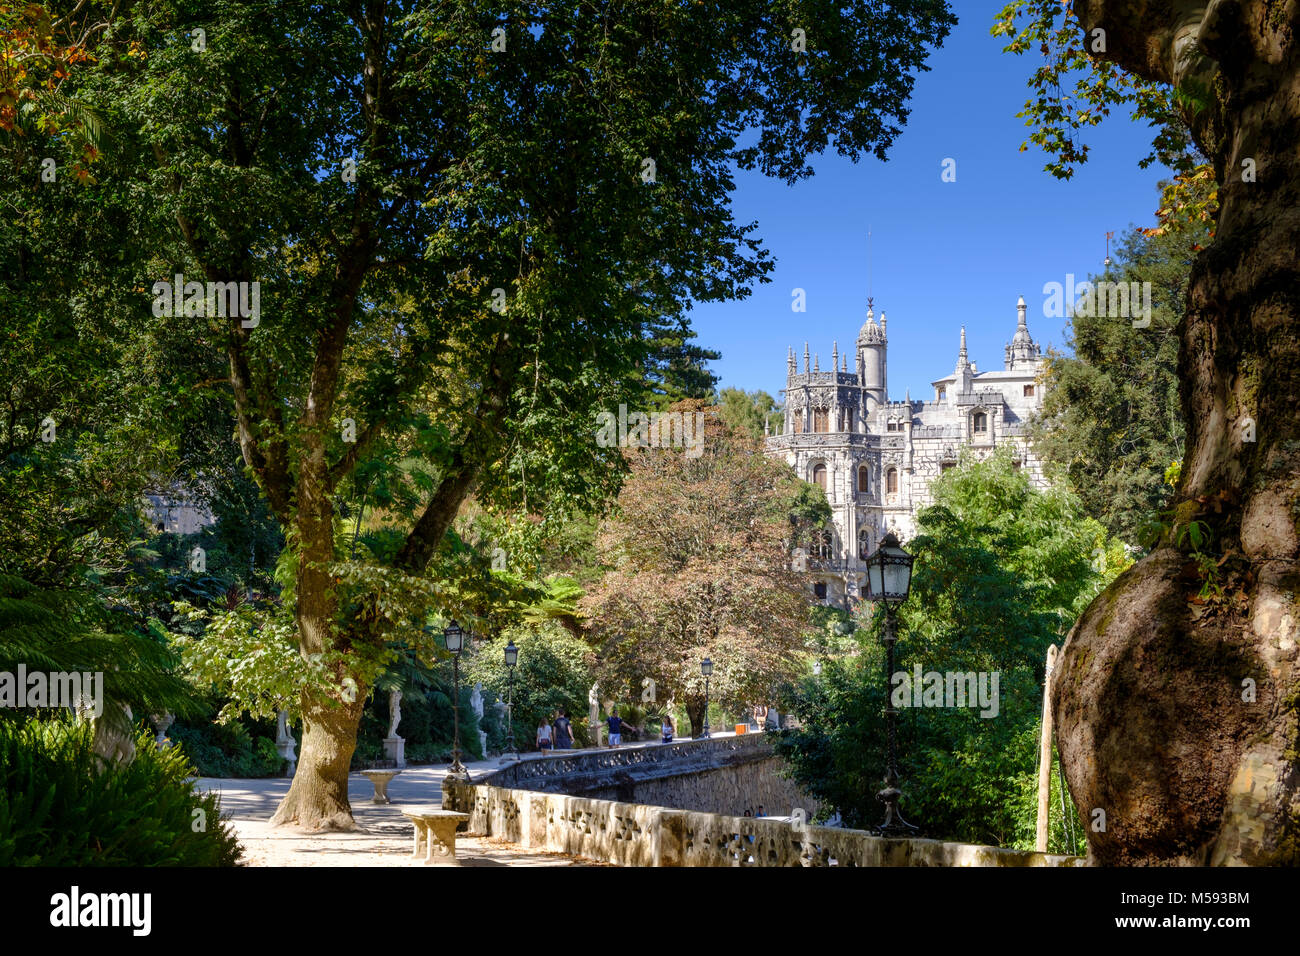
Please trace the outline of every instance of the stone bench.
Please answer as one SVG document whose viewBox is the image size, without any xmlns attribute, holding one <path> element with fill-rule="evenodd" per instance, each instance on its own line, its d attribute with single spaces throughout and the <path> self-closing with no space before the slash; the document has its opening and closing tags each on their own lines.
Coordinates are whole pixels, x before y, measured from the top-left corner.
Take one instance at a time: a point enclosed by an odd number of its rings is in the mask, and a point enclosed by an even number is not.
<svg viewBox="0 0 1300 956">
<path fill-rule="evenodd" d="M 469 819 L 469 814 L 443 809 L 438 805 L 402 807 L 398 809 L 411 820 L 414 826 L 414 845 L 412 857 L 420 858 L 422 843 L 425 848 L 425 864 L 438 863 L 446 865 L 459 865 L 455 853 L 455 836 L 458 825 Z M 439 853 L 435 859 L 435 843 Z"/>
<path fill-rule="evenodd" d="M 401 770 L 382 769 L 384 770 L 365 770 L 360 772 L 369 779 L 375 790 L 371 801 L 376 804 L 387 804 L 391 802 L 387 792 L 387 787 L 392 778 L 400 774 Z"/>
</svg>

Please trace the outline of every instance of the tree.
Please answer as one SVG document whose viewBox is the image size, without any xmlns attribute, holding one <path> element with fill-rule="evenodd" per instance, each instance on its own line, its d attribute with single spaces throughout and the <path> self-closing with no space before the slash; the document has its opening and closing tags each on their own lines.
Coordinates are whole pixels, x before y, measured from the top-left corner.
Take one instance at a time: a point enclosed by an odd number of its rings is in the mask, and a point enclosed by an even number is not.
<svg viewBox="0 0 1300 956">
<path fill-rule="evenodd" d="M 902 697 L 899 747 L 905 818 L 922 826 L 926 836 L 997 845 L 1033 846 L 1036 787 L 1034 777 L 1046 647 L 1062 634 L 1106 579 L 1087 559 L 1095 542 L 1106 543 L 1103 527 L 1083 514 L 1079 501 L 1065 489 L 1037 490 L 1004 450 L 985 461 L 966 461 L 934 482 L 934 504 L 918 513 L 918 534 L 905 545 L 915 558 L 911 594 L 899 612 L 898 673 L 916 673 L 982 673 L 989 707 L 914 706 L 910 693 Z M 886 661 L 879 640 L 883 609 L 867 604 L 859 615 L 859 653 L 825 661 L 820 677 L 803 679 L 793 693 L 801 728 L 781 733 L 776 745 L 800 785 L 829 804 L 822 812 L 838 811 L 851 827 L 877 825 L 882 810 L 875 798 L 885 776 L 885 695 L 881 671 Z M 900 686 L 891 674 L 891 696 Z"/>
<path fill-rule="evenodd" d="M 742 430 L 757 441 L 765 436 L 765 424 L 770 429 L 775 425 L 778 430 L 781 420 L 781 413 L 774 399 L 764 391 L 747 392 L 736 388 L 724 388 L 718 395 L 721 416 L 731 427 Z"/>
<path fill-rule="evenodd" d="M 1072 5 L 1079 22 L 1070 39 L 1099 70 L 1131 76 L 1170 105 L 1171 120 L 1157 130 L 1175 136 L 1180 122 L 1212 167 L 1217 190 L 1213 241 L 1194 258 L 1179 335 L 1180 397 L 1188 444 L 1165 529 L 1155 548 L 1099 596 L 1075 626 L 1063 650 L 1053 699 L 1063 766 L 1077 805 L 1106 813 L 1106 829 L 1088 832 L 1090 855 L 1102 864 L 1193 863 L 1295 864 L 1300 861 L 1300 781 L 1295 750 L 1300 674 L 1293 649 L 1300 641 L 1296 596 L 1300 565 L 1300 420 L 1293 403 L 1300 381 L 1300 271 L 1293 251 L 1300 246 L 1300 223 L 1291 212 L 1300 202 L 1296 131 L 1300 126 L 1300 8 L 1258 0 L 1187 7 L 1143 0 L 1091 0 Z M 1055 0 L 1029 0 L 1015 5 L 1036 24 L 1053 23 L 1061 9 Z M 1103 45 L 1087 45 L 1102 30 Z"/>
<path fill-rule="evenodd" d="M 861 2 L 839 6 L 833 16 L 812 0 L 785 5 L 777 16 L 759 1 L 608 9 L 575 2 L 498 6 L 480 1 L 325 4 L 227 2 L 214 20 L 206 4 L 178 0 L 131 9 L 131 21 L 110 38 L 118 52 L 135 43 L 146 56 L 106 60 L 78 90 L 84 101 L 110 111 L 132 149 L 120 173 L 150 195 L 148 245 L 162 274 L 211 283 L 260 283 L 260 314 L 212 314 L 193 296 L 173 323 L 225 354 L 241 449 L 288 541 L 292 612 L 303 657 L 338 651 L 333 694 L 304 690 L 302 760 L 274 822 L 351 828 L 346 773 L 368 684 L 383 668 L 392 631 L 419 632 L 441 601 L 422 581 L 461 503 L 472 490 L 485 502 L 597 498 L 615 488 L 620 458 L 592 453 L 590 412 L 617 404 L 644 371 L 648 324 L 681 320 L 689 303 L 741 295 L 771 267 L 750 232 L 732 221 L 726 201 L 735 165 L 793 181 L 811 174 L 808 159 L 830 145 L 854 160 L 867 150 L 882 158 L 903 123 L 914 74 L 954 21 L 942 0 L 886 7 Z M 389 546 L 356 562 L 340 562 L 339 501 L 363 499 L 360 481 L 390 478 Z M 810 42 L 791 46 L 796 27 Z"/>
<path fill-rule="evenodd" d="M 1047 462 L 1053 463 L 1092 516 L 1131 544 L 1138 544 L 1152 516 L 1163 507 L 1170 494 L 1163 476 L 1171 463 L 1182 459 L 1184 431 L 1179 404 L 1177 367 L 1178 333 L 1193 245 L 1209 241 L 1205 227 L 1185 224 L 1155 236 L 1140 228 L 1129 233 L 1116 251 L 1114 263 L 1092 282 L 1151 282 L 1153 288 L 1150 324 L 1137 328 L 1129 318 L 1115 318 L 1085 310 L 1070 317 L 1072 356 L 1053 352 L 1048 355 L 1046 389 L 1041 418 L 1034 423 L 1034 446 Z"/>
<path fill-rule="evenodd" d="M 652 680 L 656 701 L 683 701 L 696 731 L 702 725 L 705 687 L 698 663 L 707 656 L 715 662 L 710 699 L 737 710 L 756 699 L 769 699 L 775 687 L 795 673 L 795 654 L 802 649 L 810 596 L 791 566 L 791 512 L 801 484 L 784 463 L 764 456 L 760 445 L 742 431 L 728 428 L 713 409 L 705 413 L 705 438 L 698 457 L 676 448 L 630 449 L 631 472 L 620 493 L 616 512 L 602 524 L 596 547 L 608 571 L 583 604 L 598 659 L 598 675 L 606 698 L 638 697 Z M 689 415 L 705 407 L 699 402 L 676 405 Z"/>
</svg>

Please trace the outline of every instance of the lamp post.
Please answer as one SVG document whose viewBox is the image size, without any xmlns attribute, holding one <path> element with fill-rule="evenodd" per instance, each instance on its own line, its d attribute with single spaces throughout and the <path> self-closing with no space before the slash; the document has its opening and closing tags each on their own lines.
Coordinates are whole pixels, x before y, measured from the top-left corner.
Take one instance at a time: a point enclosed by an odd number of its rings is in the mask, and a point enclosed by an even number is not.
<svg viewBox="0 0 1300 956">
<path fill-rule="evenodd" d="M 444 629 L 444 637 L 447 650 L 453 655 L 454 681 L 453 707 L 454 719 L 454 732 L 452 762 L 447 776 L 469 780 L 469 775 L 461 760 L 459 736 L 459 673 L 458 668 L 459 658 L 464 646 L 464 632 L 457 621 L 453 619 Z"/>
<path fill-rule="evenodd" d="M 709 701 L 709 680 L 713 671 L 713 662 L 707 657 L 700 662 L 701 674 L 705 677 L 706 687 L 703 725 L 700 737 L 706 739 L 710 737 L 710 730 L 708 717 Z"/>
<path fill-rule="evenodd" d="M 896 610 L 908 597 L 914 557 L 902 549 L 896 535 L 891 530 L 881 542 L 879 548 L 866 559 L 868 588 L 871 600 L 884 602 L 885 617 L 882 641 L 886 650 L 885 682 L 888 758 L 884 789 L 877 794 L 877 799 L 885 804 L 885 820 L 872 832 L 885 837 L 903 837 L 917 834 L 920 830 L 903 819 L 898 806 L 902 793 L 898 785 L 896 742 L 897 709 L 893 705 L 890 689 L 895 665 Z"/>
<path fill-rule="evenodd" d="M 507 759 L 514 760 L 520 759 L 516 746 L 513 730 L 513 677 L 518 658 L 518 649 L 511 638 L 504 650 L 504 661 L 508 671 L 508 689 L 507 718 L 508 740 Z"/>
</svg>

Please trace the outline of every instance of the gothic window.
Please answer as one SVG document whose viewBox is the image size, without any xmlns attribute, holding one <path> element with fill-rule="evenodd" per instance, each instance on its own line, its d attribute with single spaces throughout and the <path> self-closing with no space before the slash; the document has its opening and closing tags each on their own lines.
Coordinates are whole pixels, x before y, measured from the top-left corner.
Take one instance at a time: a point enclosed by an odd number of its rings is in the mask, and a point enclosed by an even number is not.
<svg viewBox="0 0 1300 956">
<path fill-rule="evenodd" d="M 937 400 L 941 401 L 946 398 L 946 387 L 939 387 L 937 394 Z"/>
<path fill-rule="evenodd" d="M 1030 384 L 1023 386 L 1023 397 L 1034 397 L 1034 385 Z"/>
<path fill-rule="evenodd" d="M 869 529 L 861 529 L 858 533 L 858 555 L 859 559 L 864 559 L 869 556 L 870 536 Z"/>
<path fill-rule="evenodd" d="M 897 469 L 890 468 L 886 475 L 886 490 L 888 494 L 896 494 L 898 491 L 898 474 Z"/>
<path fill-rule="evenodd" d="M 811 540 L 811 552 L 813 557 L 820 560 L 829 560 L 833 557 L 834 549 L 834 540 L 832 531 L 828 529 L 821 529 L 812 531 Z"/>
<path fill-rule="evenodd" d="M 827 586 L 825 582 L 818 581 L 814 585 L 814 593 L 817 598 L 824 600 L 827 596 Z"/>
<path fill-rule="evenodd" d="M 869 467 L 864 464 L 859 466 L 857 473 L 857 492 L 860 494 L 865 494 L 869 492 Z"/>
<path fill-rule="evenodd" d="M 982 412 L 975 412 L 972 417 L 972 434 L 981 435 L 987 434 L 988 430 L 988 417 L 986 413 Z"/>
<path fill-rule="evenodd" d="M 891 420 L 887 422 L 886 428 L 887 432 L 896 432 L 901 430 L 901 423 L 895 420 Z"/>
<path fill-rule="evenodd" d="M 824 464 L 817 464 L 813 470 L 813 483 L 817 484 L 825 493 L 827 490 L 827 471 Z"/>
<path fill-rule="evenodd" d="M 813 431 L 819 433 L 826 433 L 829 429 L 829 413 L 827 409 L 815 409 L 813 413 Z"/>
</svg>

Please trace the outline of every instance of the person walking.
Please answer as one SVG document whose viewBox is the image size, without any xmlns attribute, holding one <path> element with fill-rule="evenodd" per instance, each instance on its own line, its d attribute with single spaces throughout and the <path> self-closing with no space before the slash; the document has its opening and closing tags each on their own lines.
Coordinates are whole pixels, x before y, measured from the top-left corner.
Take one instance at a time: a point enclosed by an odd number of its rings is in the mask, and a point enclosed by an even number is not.
<svg viewBox="0 0 1300 956">
<path fill-rule="evenodd" d="M 551 752 L 553 744 L 552 735 L 552 728 L 546 717 L 544 716 L 539 719 L 539 723 L 536 732 L 536 743 L 538 748 L 544 755 Z"/>
<path fill-rule="evenodd" d="M 616 749 L 621 743 L 622 729 L 625 723 L 618 714 L 618 708 L 614 707 L 610 715 L 607 719 L 607 723 L 609 734 L 609 746 Z M 626 724 L 627 727 L 634 731 L 639 729 L 630 724 Z"/>
<path fill-rule="evenodd" d="M 567 716 L 564 708 L 560 708 L 554 723 L 555 739 L 555 750 L 572 750 L 573 742 L 571 723 Z"/>
</svg>

